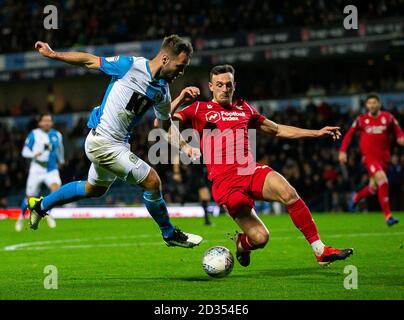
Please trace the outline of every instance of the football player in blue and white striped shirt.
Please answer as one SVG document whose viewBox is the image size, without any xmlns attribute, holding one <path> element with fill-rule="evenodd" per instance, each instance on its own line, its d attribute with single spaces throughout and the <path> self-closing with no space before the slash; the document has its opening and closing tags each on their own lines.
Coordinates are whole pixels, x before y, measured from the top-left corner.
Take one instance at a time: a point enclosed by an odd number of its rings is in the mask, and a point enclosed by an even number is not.
<svg viewBox="0 0 404 320">
<path fill-rule="evenodd" d="M 27 137 L 22 152 L 22 156 L 30 160 L 30 166 L 26 186 L 26 198 L 23 199 L 21 205 L 21 214 L 16 223 L 15 227 L 17 232 L 23 230 L 24 217 L 28 204 L 27 200 L 31 197 L 38 197 L 43 183 L 53 192 L 57 190 L 61 185 L 61 181 L 58 168 L 58 165 L 64 163 L 64 151 L 62 135 L 60 132 L 52 128 L 53 123 L 51 114 L 46 113 L 40 115 L 38 121 L 38 127 L 30 132 Z M 56 225 L 54 220 L 50 215 L 46 215 L 48 225 L 53 229 Z"/>
<path fill-rule="evenodd" d="M 198 245 L 202 240 L 201 236 L 185 233 L 172 225 L 168 213 L 165 201 L 162 196 L 162 186 L 158 173 L 144 161 L 131 152 L 128 142 L 132 129 L 137 125 L 148 110 L 153 109 L 161 127 L 169 133 L 171 143 L 180 142 L 177 146 L 189 156 L 194 158 L 200 156 L 199 149 L 191 148 L 180 135 L 175 126 L 171 124 L 170 109 L 174 105 L 192 102 L 199 93 L 199 88 L 187 87 L 173 102 L 170 97 L 169 84 L 182 74 L 189 63 L 193 52 L 192 45 L 175 34 L 165 38 L 156 57 L 150 60 L 143 57 L 125 56 L 101 57 L 81 52 L 57 52 L 52 50 L 47 43 L 37 42 L 34 46 L 43 56 L 68 63 L 102 71 L 112 77 L 101 104 L 94 108 L 87 124 L 90 130 L 85 143 L 85 153 L 92 163 L 88 175 L 87 181 L 77 181 L 67 184 L 44 198 L 31 198 L 29 202 L 31 228 L 36 230 L 40 221 L 52 207 L 86 198 L 103 196 L 117 177 L 133 185 L 139 185 L 143 190 L 143 198 L 146 208 L 160 227 L 164 241 L 170 246 L 192 247 Z"/>
</svg>

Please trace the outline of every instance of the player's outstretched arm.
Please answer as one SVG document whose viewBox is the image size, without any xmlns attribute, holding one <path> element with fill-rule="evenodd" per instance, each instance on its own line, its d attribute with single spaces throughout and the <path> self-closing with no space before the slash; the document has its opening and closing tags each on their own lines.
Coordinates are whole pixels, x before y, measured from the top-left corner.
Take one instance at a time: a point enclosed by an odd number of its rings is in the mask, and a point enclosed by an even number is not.
<svg viewBox="0 0 404 320">
<path fill-rule="evenodd" d="M 35 44 L 35 49 L 43 56 L 48 58 L 57 60 L 74 65 L 76 65 L 92 69 L 100 69 L 100 57 L 88 53 L 80 52 L 59 52 L 55 51 L 50 48 L 49 44 L 38 40 Z"/>
<path fill-rule="evenodd" d="M 304 129 L 292 126 L 278 124 L 268 119 L 266 119 L 260 124 L 259 129 L 260 131 L 282 138 L 290 139 L 309 138 L 317 138 L 327 136 L 329 136 L 336 140 L 340 138 L 341 134 L 338 127 L 327 126 L 319 130 Z"/>
</svg>

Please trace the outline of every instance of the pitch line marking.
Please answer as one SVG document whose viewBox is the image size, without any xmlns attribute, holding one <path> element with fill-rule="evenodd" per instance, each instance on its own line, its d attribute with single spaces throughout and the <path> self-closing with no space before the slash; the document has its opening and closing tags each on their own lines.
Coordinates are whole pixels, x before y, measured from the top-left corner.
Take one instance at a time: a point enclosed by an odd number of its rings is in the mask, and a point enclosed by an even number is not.
<svg viewBox="0 0 404 320">
<path fill-rule="evenodd" d="M 123 239 L 138 238 L 142 238 L 155 237 L 155 235 L 147 234 L 140 234 L 142 235 L 114 236 L 101 237 L 89 238 L 78 238 L 74 239 L 56 240 L 29 242 L 21 243 L 13 245 L 10 245 L 3 248 L 4 251 L 9 251 L 24 250 L 25 247 L 28 247 L 33 245 L 52 244 L 61 243 L 82 242 L 86 241 L 109 240 L 116 240 Z"/>
<path fill-rule="evenodd" d="M 56 246 L 53 244 L 74 243 L 98 240 L 117 240 L 121 239 L 123 240 L 133 238 L 153 238 L 157 235 L 145 234 L 140 234 L 142 235 L 116 236 L 75 239 L 55 240 L 31 242 L 28 242 L 4 246 L 3 251 L 39 250 L 62 249 L 82 249 L 108 247 L 133 247 L 149 245 L 162 245 L 164 241 L 152 242 L 122 243 L 89 244 L 76 244 Z M 395 236 L 404 235 L 404 232 L 387 233 L 383 233 L 362 233 L 340 234 L 329 235 L 325 238 L 360 237 L 389 236 Z M 300 237 L 287 236 L 285 237 L 271 237 L 270 240 L 285 240 L 302 239 L 305 237 L 299 236 Z M 219 239 L 215 239 L 203 240 L 206 242 L 222 241 L 227 238 L 221 238 Z"/>
</svg>

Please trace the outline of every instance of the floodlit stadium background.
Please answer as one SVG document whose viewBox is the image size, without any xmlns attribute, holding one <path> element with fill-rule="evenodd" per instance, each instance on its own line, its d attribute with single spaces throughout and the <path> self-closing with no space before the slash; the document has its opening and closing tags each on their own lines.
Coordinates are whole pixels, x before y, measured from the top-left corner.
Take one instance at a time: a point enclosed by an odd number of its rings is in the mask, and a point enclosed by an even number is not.
<svg viewBox="0 0 404 320">
<path fill-rule="evenodd" d="M 338 125 L 346 132 L 356 115 L 364 111 L 363 98 L 368 91 L 380 91 L 384 107 L 394 114 L 402 127 L 404 123 L 404 2 L 383 0 L 362 2 L 354 1 L 236 1 L 232 0 L 186 1 L 105 1 L 99 6 L 90 1 L 51 1 L 58 8 L 59 30 L 45 30 L 43 25 L 45 1 L 2 1 L 0 5 L 0 203 L 2 217 L 17 214 L 19 204 L 24 195 L 28 164 L 20 155 L 26 135 L 35 125 L 35 115 L 46 110 L 54 114 L 55 127 L 63 133 L 67 162 L 60 170 L 63 183 L 86 178 L 89 164 L 82 148 L 87 132 L 86 122 L 90 109 L 100 104 L 109 79 L 106 75 L 46 60 L 31 50 L 36 40 L 48 41 L 53 49 L 85 50 L 101 56 L 130 55 L 151 57 L 157 52 L 163 36 L 173 33 L 188 37 L 193 43 L 195 54 L 185 76 L 172 84 L 171 93 L 174 98 L 184 86 L 195 85 L 201 89 L 201 100 L 210 99 L 207 83 L 209 70 L 214 64 L 230 63 L 236 67 L 237 97 L 247 99 L 263 114 L 276 122 L 308 128 L 320 128 L 325 125 Z M 349 149 L 349 165 L 344 169 L 337 161 L 339 143 L 328 140 L 287 141 L 258 135 L 257 160 L 269 165 L 283 174 L 298 191 L 313 211 L 346 211 L 349 194 L 367 182 L 367 176 L 360 163 L 360 156 L 355 144 Z M 156 169 L 162 178 L 165 198 L 176 214 L 188 213 L 203 214 L 198 205 L 198 186 L 194 178 L 203 176 L 203 167 L 199 165 L 182 166 L 182 183 L 173 180 L 171 165 L 157 165 Z M 142 206 L 140 190 L 118 180 L 104 198 L 79 201 L 79 207 L 113 208 L 113 216 L 130 216 L 134 214 L 116 208 Z M 404 150 L 393 143 L 391 165 L 388 172 L 392 210 L 404 210 Z M 143 123 L 134 130 L 131 143 L 134 153 L 146 160 L 149 146 L 147 135 L 152 126 L 153 114 L 149 113 Z M 358 5 L 359 25 L 357 30 L 346 30 L 343 26 L 343 9 L 346 4 Z M 282 207 L 257 202 L 257 210 L 262 213 L 282 212 Z M 376 199 L 369 198 L 358 210 L 379 210 Z M 95 216 L 95 210 L 80 210 L 76 216 Z M 212 201 L 211 210 L 218 214 L 219 210 Z M 184 210 L 183 205 L 194 207 Z"/>
</svg>

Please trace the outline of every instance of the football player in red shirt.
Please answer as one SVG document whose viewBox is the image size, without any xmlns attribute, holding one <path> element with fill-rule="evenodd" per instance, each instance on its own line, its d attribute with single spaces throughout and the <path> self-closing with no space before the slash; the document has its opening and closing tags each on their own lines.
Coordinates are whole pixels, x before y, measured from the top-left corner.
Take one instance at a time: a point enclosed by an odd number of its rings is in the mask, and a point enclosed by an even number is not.
<svg viewBox="0 0 404 320">
<path fill-rule="evenodd" d="M 359 145 L 363 163 L 367 169 L 369 177 L 369 184 L 357 192 L 353 194 L 352 199 L 353 206 L 360 201 L 360 200 L 377 192 L 379 202 L 383 212 L 387 225 L 390 226 L 400 222 L 392 216 L 390 208 L 389 199 L 388 180 L 385 172 L 390 161 L 390 157 L 391 133 L 393 132 L 399 145 L 404 146 L 404 134 L 397 121 L 391 113 L 380 110 L 381 105 L 379 96 L 375 93 L 371 93 L 367 97 L 365 101 L 368 112 L 358 116 L 345 136 L 340 147 L 339 160 L 344 165 L 347 161 L 347 155 L 346 151 L 353 136 L 358 131 L 360 143 Z"/>
<path fill-rule="evenodd" d="M 199 132 L 201 149 L 208 172 L 208 177 L 212 182 L 212 195 L 216 202 L 224 207 L 243 231 L 235 235 L 237 261 L 243 266 L 248 266 L 250 262 L 250 255 L 251 251 L 265 246 L 269 239 L 269 231 L 256 213 L 253 200 L 279 201 L 285 205 L 296 227 L 300 230 L 311 245 L 319 265 L 327 265 L 336 260 L 343 260 L 353 253 L 353 249 L 338 249 L 323 245 L 309 209 L 293 187 L 289 184 L 283 176 L 269 167 L 255 162 L 251 151 L 248 131 L 249 127 L 255 128 L 263 132 L 277 137 L 295 139 L 300 138 L 308 138 L 331 137 L 335 140 L 340 137 L 339 127 L 325 127 L 319 130 L 308 130 L 274 123 L 260 114 L 255 108 L 245 101 L 239 100 L 233 103 L 233 95 L 235 90 L 234 69 L 230 64 L 213 67 L 210 74 L 209 88 L 213 95 L 213 99 L 208 102 L 197 101 L 180 111 L 175 113 L 173 117 L 186 124 L 190 124 Z"/>
</svg>

